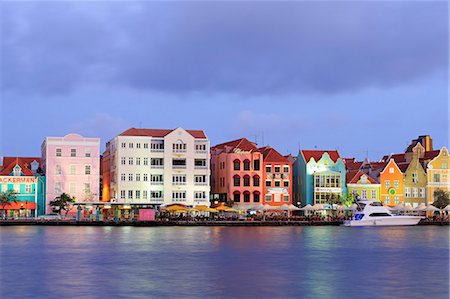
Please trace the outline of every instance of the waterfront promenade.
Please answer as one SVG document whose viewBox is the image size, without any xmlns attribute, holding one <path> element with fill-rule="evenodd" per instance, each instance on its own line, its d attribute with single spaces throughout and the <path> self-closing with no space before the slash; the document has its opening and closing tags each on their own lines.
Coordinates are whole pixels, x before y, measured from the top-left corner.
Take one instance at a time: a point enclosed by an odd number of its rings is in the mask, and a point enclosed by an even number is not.
<svg viewBox="0 0 450 299">
<path fill-rule="evenodd" d="M 0 220 L 0 226 L 29 225 L 69 226 L 152 226 L 154 227 L 159 226 L 248 226 L 252 227 L 257 226 L 338 226 L 343 224 L 343 220 L 321 220 L 317 219 L 291 220 L 222 220 L 179 220 L 175 219 L 148 221 L 106 221 L 84 220 L 79 221 L 75 220 L 47 220 L 25 219 L 19 219 L 15 220 Z M 418 225 L 428 225 L 449 226 L 449 219 L 422 219 Z"/>
</svg>

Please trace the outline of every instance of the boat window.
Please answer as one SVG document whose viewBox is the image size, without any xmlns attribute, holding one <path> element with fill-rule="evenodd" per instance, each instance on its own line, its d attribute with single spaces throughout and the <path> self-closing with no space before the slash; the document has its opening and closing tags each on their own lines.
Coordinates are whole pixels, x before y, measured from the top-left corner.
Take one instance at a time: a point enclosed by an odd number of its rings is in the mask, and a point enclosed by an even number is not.
<svg viewBox="0 0 450 299">
<path fill-rule="evenodd" d="M 373 202 L 369 204 L 371 205 L 369 206 L 382 206 L 381 202 Z"/>
<path fill-rule="evenodd" d="M 360 213 L 359 213 L 355 215 L 355 220 L 362 220 L 362 219 L 364 216 L 364 214 Z"/>
<path fill-rule="evenodd" d="M 382 212 L 378 212 L 380 213 L 372 213 L 368 216 L 372 217 L 376 217 L 387 216 L 391 216 L 390 214 Z"/>
<path fill-rule="evenodd" d="M 363 211 L 366 204 L 362 203 L 357 203 L 357 211 Z"/>
</svg>

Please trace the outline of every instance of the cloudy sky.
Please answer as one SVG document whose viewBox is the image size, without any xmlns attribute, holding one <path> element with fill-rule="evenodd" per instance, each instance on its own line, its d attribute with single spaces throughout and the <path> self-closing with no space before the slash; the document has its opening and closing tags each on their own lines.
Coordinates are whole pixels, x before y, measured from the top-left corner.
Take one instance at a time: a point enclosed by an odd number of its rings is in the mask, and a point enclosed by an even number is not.
<svg viewBox="0 0 450 299">
<path fill-rule="evenodd" d="M 85 1 L 33 2 L 12 1 L 0 4 L 1 44 L 0 76 L 1 88 L 0 155 L 40 155 L 40 146 L 45 136 L 62 136 L 71 132 L 101 137 L 103 148 L 106 141 L 130 127 L 204 129 L 214 144 L 242 137 L 275 147 L 283 153 L 296 153 L 299 148 L 339 149 L 342 155 L 364 158 L 367 150 L 372 160 L 377 160 L 384 154 L 403 151 L 409 141 L 421 134 L 431 134 L 436 147 L 448 144 L 448 96 L 449 8 L 447 2 L 406 1 L 318 2 L 93 2 Z"/>
</svg>

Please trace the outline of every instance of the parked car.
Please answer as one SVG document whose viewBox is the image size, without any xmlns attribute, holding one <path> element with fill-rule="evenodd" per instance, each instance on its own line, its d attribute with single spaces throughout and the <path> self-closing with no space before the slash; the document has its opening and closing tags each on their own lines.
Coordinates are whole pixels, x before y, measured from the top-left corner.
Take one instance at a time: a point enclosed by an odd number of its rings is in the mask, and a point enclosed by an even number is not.
<svg viewBox="0 0 450 299">
<path fill-rule="evenodd" d="M 43 220 L 61 220 L 64 218 L 61 215 L 54 213 L 50 214 L 46 214 L 38 216 L 38 219 Z"/>
</svg>

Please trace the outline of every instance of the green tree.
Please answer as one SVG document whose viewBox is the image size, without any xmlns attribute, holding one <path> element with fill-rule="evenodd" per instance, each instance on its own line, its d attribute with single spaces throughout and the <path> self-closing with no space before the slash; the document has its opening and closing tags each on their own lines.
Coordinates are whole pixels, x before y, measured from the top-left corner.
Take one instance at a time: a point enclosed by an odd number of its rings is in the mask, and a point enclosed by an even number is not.
<svg viewBox="0 0 450 299">
<path fill-rule="evenodd" d="M 358 195 L 355 193 L 350 193 L 348 194 L 342 198 L 342 204 L 347 207 L 351 206 L 352 204 L 356 203 Z"/>
<path fill-rule="evenodd" d="M 7 214 L 5 211 L 5 207 L 10 204 L 13 203 L 17 203 L 17 194 L 16 192 L 12 190 L 8 190 L 8 191 L 0 193 L 0 204 L 2 208 L 4 214 L 7 219 Z"/>
<path fill-rule="evenodd" d="M 56 199 L 52 201 L 51 200 L 49 204 L 51 207 L 53 212 L 57 213 L 61 215 L 61 211 L 65 211 L 65 216 L 72 208 L 73 204 L 75 201 L 75 197 L 71 197 L 71 196 L 65 193 L 62 193 L 61 195 L 55 198 Z"/>
<path fill-rule="evenodd" d="M 341 204 L 341 195 L 339 194 L 330 192 L 331 193 L 326 194 L 327 204 L 332 205 L 337 204 Z"/>
<path fill-rule="evenodd" d="M 438 208 L 441 209 L 445 208 L 449 203 L 450 196 L 450 192 L 449 192 L 442 190 L 435 190 L 433 196 L 434 194 L 434 200 L 433 205 Z"/>
</svg>

